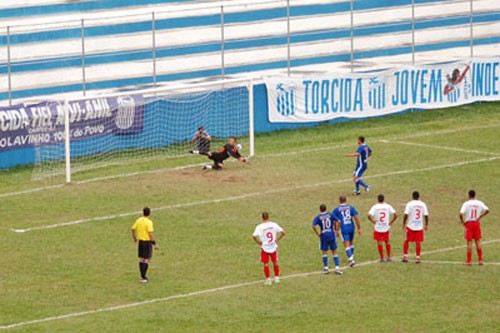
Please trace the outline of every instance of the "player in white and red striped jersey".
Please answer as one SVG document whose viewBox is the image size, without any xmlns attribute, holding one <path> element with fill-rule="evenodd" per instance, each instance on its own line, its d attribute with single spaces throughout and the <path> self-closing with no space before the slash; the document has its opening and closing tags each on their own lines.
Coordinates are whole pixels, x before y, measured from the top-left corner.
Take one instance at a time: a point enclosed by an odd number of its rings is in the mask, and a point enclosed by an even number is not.
<svg viewBox="0 0 500 333">
<path fill-rule="evenodd" d="M 379 262 L 392 261 L 391 256 L 390 233 L 390 226 L 394 223 L 398 216 L 394 208 L 390 205 L 385 202 L 384 195 L 380 194 L 377 196 L 378 203 L 371 208 L 368 215 L 369 220 L 374 224 L 374 231 L 373 238 L 377 241 L 378 245 L 378 249 L 380 256 Z M 387 261 L 384 257 L 383 244 L 384 242 L 386 246 L 387 256 Z"/>
<path fill-rule="evenodd" d="M 418 191 L 414 191 L 412 194 L 413 200 L 407 203 L 404 213 L 403 228 L 405 232 L 404 251 L 402 262 L 407 263 L 408 259 L 409 242 L 415 242 L 416 252 L 416 263 L 420 264 L 421 244 L 424 240 L 424 230 L 428 231 L 429 215 L 427 205 L 422 201 L 420 199 L 420 195 Z"/>
<path fill-rule="evenodd" d="M 480 226 L 480 220 L 490 212 L 489 209 L 482 201 L 475 199 L 476 193 L 474 190 L 469 190 L 469 200 L 462 205 L 460 212 L 460 219 L 465 228 L 465 238 L 467 242 L 467 260 L 465 264 L 469 266 L 471 265 L 472 255 L 472 241 L 475 241 L 479 265 L 483 265 L 483 255 L 480 240 L 482 237 L 482 232 Z"/>
<path fill-rule="evenodd" d="M 261 246 L 261 261 L 264 266 L 264 271 L 266 279 L 265 284 L 268 285 L 273 284 L 270 276 L 269 259 L 273 264 L 274 272 L 275 276 L 274 280 L 275 284 L 280 282 L 279 275 L 280 275 L 278 259 L 278 243 L 285 235 L 285 231 L 276 223 L 269 220 L 269 213 L 265 210 L 262 214 L 262 223 L 257 226 L 253 234 L 253 238 L 256 243 Z"/>
</svg>

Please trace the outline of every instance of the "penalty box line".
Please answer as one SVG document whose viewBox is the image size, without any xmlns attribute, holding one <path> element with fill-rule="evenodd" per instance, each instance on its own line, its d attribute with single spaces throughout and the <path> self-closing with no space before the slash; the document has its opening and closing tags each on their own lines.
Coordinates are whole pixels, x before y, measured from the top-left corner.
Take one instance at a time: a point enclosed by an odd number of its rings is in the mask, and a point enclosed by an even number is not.
<svg viewBox="0 0 500 333">
<path fill-rule="evenodd" d="M 140 171 L 103 177 L 99 177 L 73 182 L 76 185 L 96 182 L 101 181 L 132 177 L 149 174 L 153 174 L 171 171 L 177 171 L 202 166 L 203 162 L 196 164 L 191 164 L 183 166 L 171 168 L 158 169 L 146 171 Z M 393 140 L 412 139 L 412 138 L 429 137 L 444 134 L 448 134 L 466 131 L 499 127 L 499 124 L 474 126 L 457 129 L 451 129 L 439 130 L 431 132 L 425 132 L 399 137 L 395 137 L 392 139 L 375 139 L 371 142 L 381 142 Z M 327 146 L 309 149 L 299 150 L 281 153 L 276 153 L 257 155 L 264 158 L 288 156 L 318 151 L 324 151 L 350 147 L 353 145 L 343 144 L 344 145 Z M 67 185 L 63 183 L 30 189 L 0 194 L 0 198 L 34 193 L 47 190 L 61 188 Z"/>
<path fill-rule="evenodd" d="M 216 199 L 203 200 L 199 201 L 184 203 L 163 206 L 152 208 L 157 211 L 189 207 L 208 204 L 214 204 L 224 202 L 228 202 L 252 198 L 258 196 L 282 193 L 287 192 L 318 187 L 321 186 L 352 182 L 351 177 L 346 179 L 327 181 L 310 184 L 299 185 L 295 186 L 265 191 L 255 192 L 234 196 Z M 429 171 L 456 167 L 499 160 L 500 156 L 495 156 L 476 160 L 472 160 L 417 169 L 410 169 L 391 172 L 363 177 L 366 179 L 371 179 Z M 71 221 L 48 225 L 41 226 L 22 229 L 18 229 L 12 228 L 11 231 L 18 233 L 24 233 L 39 230 L 49 229 L 75 225 L 92 222 L 101 221 L 133 216 L 140 214 L 140 211 L 134 211 L 132 212 L 122 213 L 113 215 L 90 218 Z"/>
<path fill-rule="evenodd" d="M 166 302 L 172 300 L 189 298 L 204 295 L 255 285 L 262 284 L 262 280 L 254 281 L 235 284 L 197 291 L 158 298 L 114 306 L 101 308 L 85 311 L 71 313 L 16 323 L 0 326 L 0 330 L 6 330 L 24 326 L 39 324 L 54 321 L 90 315 L 121 310 L 138 307 L 150 304 Z M 465 249 L 466 245 L 457 246 L 426 251 L 422 251 L 422 255 L 429 255 L 435 253 L 447 252 L 459 249 Z M 287 275 L 281 277 L 283 280 L 323 274 L 320 270 L 311 272 L 299 273 Z M 378 262 L 378 260 L 372 260 L 371 261 L 361 262 L 355 266 L 359 267 L 369 266 Z M 484 245 L 500 242 L 500 239 L 495 239 L 481 243 Z M 343 271 L 348 268 L 348 266 L 342 266 Z M 423 263 L 431 263 L 431 261 L 423 261 Z M 432 261 L 432 263 L 436 263 L 439 261 Z"/>
<path fill-rule="evenodd" d="M 470 153 L 475 154 L 479 154 L 495 156 L 500 156 L 500 153 L 485 151 L 484 151 L 454 147 L 436 145 L 417 143 L 405 141 L 382 140 L 380 140 L 377 142 L 392 144 L 398 144 L 419 147 L 434 149 L 446 150 L 460 152 Z"/>
</svg>

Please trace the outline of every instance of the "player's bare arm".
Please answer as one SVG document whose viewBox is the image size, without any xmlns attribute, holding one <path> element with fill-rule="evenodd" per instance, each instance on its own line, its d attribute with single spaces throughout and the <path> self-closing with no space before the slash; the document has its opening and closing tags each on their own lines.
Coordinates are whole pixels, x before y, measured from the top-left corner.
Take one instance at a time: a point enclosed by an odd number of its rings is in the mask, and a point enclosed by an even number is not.
<svg viewBox="0 0 500 333">
<path fill-rule="evenodd" d="M 372 215 L 368 215 L 368 219 L 369 219 L 371 223 L 375 225 L 376 223 L 376 222 L 373 216 Z"/>
<path fill-rule="evenodd" d="M 481 220 L 484 216 L 488 215 L 490 211 L 488 210 L 484 210 L 484 212 L 479 216 L 478 220 Z"/>
<path fill-rule="evenodd" d="M 255 236 L 253 236 L 253 240 L 260 246 L 263 244 L 261 240 L 260 241 L 259 237 Z"/>
<path fill-rule="evenodd" d="M 355 224 L 357 228 L 357 232 L 361 237 L 362 231 L 360 221 L 358 216 L 354 216 L 354 217 Z"/>
<path fill-rule="evenodd" d="M 361 155 L 358 153 L 348 153 L 350 154 L 345 154 L 345 157 L 358 157 Z"/>
<path fill-rule="evenodd" d="M 405 214 L 403 219 L 402 226 L 403 230 L 407 229 L 406 228 L 408 218 L 408 214 Z"/>
<path fill-rule="evenodd" d="M 340 221 L 335 221 L 334 224 L 334 228 L 336 236 L 339 237 L 340 223 Z"/>
<path fill-rule="evenodd" d="M 461 222 L 464 227 L 465 227 L 466 223 L 464 219 L 464 214 L 460 214 L 459 217 Z"/>
<path fill-rule="evenodd" d="M 391 225 L 395 222 L 398 217 L 398 214 L 396 213 L 394 213 L 390 222 L 389 221 L 389 225 Z"/>
<path fill-rule="evenodd" d="M 312 228 L 316 235 L 319 237 L 321 236 L 321 234 L 317 227 L 318 226 L 312 226 Z"/>
<path fill-rule="evenodd" d="M 428 229 L 429 220 L 429 216 L 425 215 L 427 216 L 424 216 L 425 223 L 424 230 L 427 231 Z"/>
<path fill-rule="evenodd" d="M 285 236 L 285 232 L 284 230 L 280 232 L 277 237 L 276 242 L 279 243 L 281 239 Z"/>
</svg>

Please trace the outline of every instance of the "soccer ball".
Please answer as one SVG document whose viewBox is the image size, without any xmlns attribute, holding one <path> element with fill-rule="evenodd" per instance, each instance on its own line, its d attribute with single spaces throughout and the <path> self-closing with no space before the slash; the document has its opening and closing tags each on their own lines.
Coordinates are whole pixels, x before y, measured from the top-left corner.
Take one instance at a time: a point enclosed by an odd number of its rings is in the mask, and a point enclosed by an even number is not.
<svg viewBox="0 0 500 333">
<path fill-rule="evenodd" d="M 240 150 L 243 148 L 241 144 L 237 144 L 236 147 L 239 151 Z"/>
</svg>

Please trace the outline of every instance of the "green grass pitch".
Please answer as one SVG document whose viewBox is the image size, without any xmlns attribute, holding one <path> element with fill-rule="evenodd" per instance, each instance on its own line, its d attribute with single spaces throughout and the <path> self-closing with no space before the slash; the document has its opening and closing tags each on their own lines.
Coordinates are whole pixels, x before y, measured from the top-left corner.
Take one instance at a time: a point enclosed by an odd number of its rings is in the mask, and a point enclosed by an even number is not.
<svg viewBox="0 0 500 333">
<path fill-rule="evenodd" d="M 74 176 L 75 184 L 16 195 L 7 194 L 50 184 L 29 182 L 30 170 L 23 168 L 0 172 L 0 331 L 18 332 L 455 332 L 498 332 L 500 325 L 500 265 L 500 217 L 500 104 L 491 103 L 320 126 L 313 128 L 256 135 L 256 156 L 249 165 L 231 162 L 223 172 L 202 172 L 198 166 L 174 171 L 171 167 L 205 162 L 202 157 L 187 156 L 181 159 L 157 161 L 114 168 L 90 170 Z M 423 245 L 423 265 L 394 263 L 376 264 L 377 250 L 366 214 L 380 192 L 402 215 L 404 205 L 417 188 L 430 208 L 430 227 Z M 349 194 L 348 201 L 360 211 L 363 234 L 355 240 L 358 268 L 345 269 L 344 276 L 321 275 L 322 264 L 317 239 L 309 226 L 321 202 L 334 209 L 339 194 Z M 474 188 L 492 211 L 483 221 L 485 267 L 459 265 L 465 258 L 463 229 L 458 222 L 458 212 L 469 188 Z M 250 238 L 262 210 L 270 210 L 272 218 L 286 229 L 287 234 L 280 244 L 280 257 L 283 280 L 281 285 L 264 286 L 258 246 Z M 149 275 L 151 283 L 139 285 L 136 252 L 129 231 L 137 212 L 146 204 L 152 208 L 160 251 L 155 252 Z M 351 176 L 355 161 L 342 156 L 355 150 L 357 135 L 365 135 L 374 152 L 365 179 L 373 187 L 371 192 L 353 197 Z M 403 235 L 400 218 L 392 229 L 391 240 L 394 257 L 402 255 Z M 85 182 L 98 177 L 134 171 L 145 171 L 134 176 Z M 65 226 L 58 224 L 85 219 L 83 223 Z M 340 255 L 342 267 L 347 263 L 342 245 Z M 29 229 L 24 233 L 16 233 L 11 229 Z"/>
</svg>

